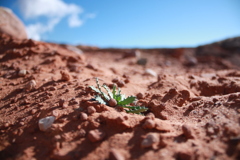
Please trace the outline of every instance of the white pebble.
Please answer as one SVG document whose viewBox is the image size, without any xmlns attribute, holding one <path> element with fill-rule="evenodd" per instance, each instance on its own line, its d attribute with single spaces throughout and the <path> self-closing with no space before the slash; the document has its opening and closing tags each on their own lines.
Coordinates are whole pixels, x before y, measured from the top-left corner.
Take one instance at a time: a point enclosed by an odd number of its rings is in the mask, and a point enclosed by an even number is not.
<svg viewBox="0 0 240 160">
<path fill-rule="evenodd" d="M 156 77 L 157 77 L 157 73 L 151 69 L 146 69 L 145 72 L 145 74 L 150 75 Z"/>
<path fill-rule="evenodd" d="M 45 131 L 51 127 L 55 119 L 55 117 L 53 116 L 50 116 L 43 118 L 39 120 L 38 125 L 39 125 L 39 129 L 42 131 Z"/>
<path fill-rule="evenodd" d="M 34 80 L 32 80 L 29 82 L 28 83 L 25 87 L 26 90 L 31 90 L 35 88 L 36 88 L 36 81 Z"/>
<path fill-rule="evenodd" d="M 20 70 L 18 73 L 19 76 L 24 77 L 27 73 L 27 71 L 25 70 Z"/>
<path fill-rule="evenodd" d="M 141 147 L 144 148 L 148 148 L 154 146 L 152 145 L 157 145 L 159 142 L 159 138 L 157 134 L 155 133 L 149 133 L 143 140 L 141 144 Z"/>
</svg>

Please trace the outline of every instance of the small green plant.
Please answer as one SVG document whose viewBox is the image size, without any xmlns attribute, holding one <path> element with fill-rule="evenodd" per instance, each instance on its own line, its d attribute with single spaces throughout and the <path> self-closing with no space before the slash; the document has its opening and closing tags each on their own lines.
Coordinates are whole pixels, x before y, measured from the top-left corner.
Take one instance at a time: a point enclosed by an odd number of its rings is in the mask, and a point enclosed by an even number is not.
<svg viewBox="0 0 240 160">
<path fill-rule="evenodd" d="M 141 113 L 144 112 L 148 110 L 149 109 L 143 106 L 130 106 L 130 104 L 134 102 L 136 99 L 136 97 L 134 96 L 129 96 L 126 98 L 124 94 L 121 94 L 121 90 L 118 88 L 117 90 L 115 85 L 113 86 L 112 93 L 109 88 L 109 87 L 104 84 L 101 86 L 100 85 L 98 79 L 97 77 L 96 80 L 97 88 L 93 86 L 88 86 L 97 93 L 99 93 L 95 96 L 95 100 L 99 102 L 101 104 L 110 105 L 108 106 L 114 107 L 119 106 L 124 108 L 127 113 L 143 114 Z M 102 91 L 101 87 L 104 88 L 107 92 L 107 95 L 106 93 Z"/>
</svg>

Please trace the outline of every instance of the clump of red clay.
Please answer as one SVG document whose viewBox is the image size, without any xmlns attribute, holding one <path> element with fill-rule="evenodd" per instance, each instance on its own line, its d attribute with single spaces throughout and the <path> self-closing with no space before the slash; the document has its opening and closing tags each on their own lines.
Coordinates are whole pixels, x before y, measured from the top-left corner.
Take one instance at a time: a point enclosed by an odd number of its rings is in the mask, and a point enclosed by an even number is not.
<svg viewBox="0 0 240 160">
<path fill-rule="evenodd" d="M 240 76 L 239 65 L 231 63 L 231 59 L 226 57 L 195 54 L 195 48 L 169 49 L 99 49 L 95 47 L 80 47 L 84 53 L 76 53 L 69 46 L 28 40 L 17 40 L 1 33 L 0 42 L 0 159 L 92 159 L 169 159 L 187 160 L 198 159 L 240 159 Z M 95 93 L 88 86 L 95 85 L 95 77 L 98 77 L 101 84 L 105 83 L 111 88 L 115 82 L 121 88 L 122 92 L 128 96 L 132 95 L 138 97 L 137 105 L 148 107 L 148 111 L 144 115 L 130 114 L 118 107 L 111 107 L 97 103 L 93 98 Z M 37 121 L 48 116 L 54 116 L 55 120 L 50 128 L 45 131 L 40 131 Z"/>
</svg>

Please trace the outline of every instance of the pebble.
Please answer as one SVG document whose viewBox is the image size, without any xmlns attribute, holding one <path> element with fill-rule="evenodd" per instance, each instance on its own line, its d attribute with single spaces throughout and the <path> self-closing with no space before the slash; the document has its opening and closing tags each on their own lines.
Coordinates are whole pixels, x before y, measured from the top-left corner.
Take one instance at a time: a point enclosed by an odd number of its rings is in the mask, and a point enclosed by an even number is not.
<svg viewBox="0 0 240 160">
<path fill-rule="evenodd" d="M 140 58 L 137 60 L 137 64 L 140 65 L 145 66 L 147 63 L 147 59 L 145 58 Z"/>
<path fill-rule="evenodd" d="M 97 142 L 102 140 L 106 135 L 104 132 L 98 129 L 93 130 L 89 131 L 88 136 L 89 140 L 92 142 Z"/>
<path fill-rule="evenodd" d="M 173 129 L 172 125 L 164 121 L 156 123 L 156 127 L 155 128 L 160 131 L 167 132 L 169 132 L 173 130 Z"/>
<path fill-rule="evenodd" d="M 42 131 L 45 131 L 51 127 L 55 119 L 55 117 L 53 116 L 50 116 L 43 118 L 39 120 L 38 125 L 39 125 L 39 129 Z"/>
<path fill-rule="evenodd" d="M 61 80 L 65 81 L 69 81 L 71 78 L 70 74 L 69 73 L 65 71 L 62 71 L 60 72 L 62 77 L 61 76 Z"/>
<path fill-rule="evenodd" d="M 118 87 L 123 87 L 125 84 L 125 82 L 121 80 L 120 79 L 117 83 Z"/>
<path fill-rule="evenodd" d="M 111 98 L 108 103 L 110 105 L 108 106 L 115 107 L 117 105 L 117 101 L 115 99 Z"/>
<path fill-rule="evenodd" d="M 194 138 L 192 131 L 192 129 L 189 125 L 185 124 L 182 126 L 182 127 L 183 134 L 189 139 Z"/>
<path fill-rule="evenodd" d="M 34 80 L 30 80 L 32 81 L 29 81 L 27 85 L 25 87 L 26 90 L 30 91 L 35 88 L 36 88 L 36 81 Z"/>
<path fill-rule="evenodd" d="M 87 68 L 97 71 L 97 68 L 93 66 L 93 65 L 89 63 L 89 64 L 86 65 L 86 69 Z"/>
<path fill-rule="evenodd" d="M 53 87 L 49 87 L 50 92 L 51 91 L 53 91 L 57 90 L 57 88 L 52 86 Z"/>
<path fill-rule="evenodd" d="M 146 75 L 150 75 L 154 77 L 157 77 L 157 73 L 151 69 L 146 69 L 145 72 Z"/>
<path fill-rule="evenodd" d="M 59 106 L 65 108 L 67 108 L 68 104 L 67 103 L 64 99 L 60 99 L 59 102 Z"/>
<path fill-rule="evenodd" d="M 135 96 L 137 96 L 137 99 L 143 99 L 144 96 L 143 93 L 139 93 Z"/>
<path fill-rule="evenodd" d="M 91 114 L 95 113 L 96 111 L 96 110 L 93 106 L 89 106 L 87 109 L 88 113 Z"/>
<path fill-rule="evenodd" d="M 82 121 L 86 121 L 88 119 L 88 115 L 86 113 L 82 112 L 80 114 L 80 118 Z"/>
<path fill-rule="evenodd" d="M 33 115 L 37 112 L 37 109 L 32 109 L 31 112 L 32 116 Z"/>
<path fill-rule="evenodd" d="M 129 78 L 127 78 L 123 81 L 126 83 L 129 83 L 130 82 Z"/>
<path fill-rule="evenodd" d="M 146 119 L 150 119 L 154 120 L 155 116 L 151 111 L 150 113 L 148 113 L 145 117 Z"/>
<path fill-rule="evenodd" d="M 86 131 L 85 130 L 80 128 L 79 133 L 79 134 L 80 137 L 84 137 L 86 135 Z"/>
<path fill-rule="evenodd" d="M 178 93 L 176 89 L 175 88 L 171 88 L 170 90 L 169 88 L 168 94 L 173 95 Z"/>
<path fill-rule="evenodd" d="M 197 65 L 198 61 L 197 58 L 196 58 L 192 56 L 186 56 L 185 59 L 185 65 L 189 66 L 193 66 Z"/>
<path fill-rule="evenodd" d="M 58 116 L 59 118 L 59 114 L 58 110 L 53 110 L 52 113 L 53 116 L 57 118 Z"/>
<path fill-rule="evenodd" d="M 145 129 L 151 129 L 155 128 L 156 124 L 154 120 L 150 119 L 146 119 L 143 125 L 141 126 Z"/>
<path fill-rule="evenodd" d="M 113 160 L 125 160 L 125 159 L 121 153 L 116 149 L 112 148 L 110 151 L 110 159 Z"/>
<path fill-rule="evenodd" d="M 154 133 L 151 133 L 147 134 L 147 135 L 143 140 L 141 144 L 142 149 L 143 148 L 147 148 L 152 147 L 156 148 L 158 146 L 156 146 L 159 142 L 159 138 L 158 134 Z"/>
<path fill-rule="evenodd" d="M 112 79 L 113 84 L 114 83 L 116 83 L 120 80 L 117 78 L 116 78 Z"/>
<path fill-rule="evenodd" d="M 7 122 L 7 123 L 4 124 L 4 127 L 7 128 L 11 125 Z"/>
<path fill-rule="evenodd" d="M 18 74 L 20 77 L 24 77 L 27 73 L 27 71 L 25 70 L 20 70 L 18 73 Z"/>
</svg>

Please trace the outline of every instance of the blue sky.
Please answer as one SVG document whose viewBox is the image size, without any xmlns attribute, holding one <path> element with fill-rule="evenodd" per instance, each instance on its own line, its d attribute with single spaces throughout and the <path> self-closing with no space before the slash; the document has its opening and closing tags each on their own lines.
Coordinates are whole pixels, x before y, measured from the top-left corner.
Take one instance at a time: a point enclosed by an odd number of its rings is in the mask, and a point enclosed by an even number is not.
<svg viewBox="0 0 240 160">
<path fill-rule="evenodd" d="M 199 45 L 205 44 L 231 37 L 240 36 L 240 0 L 0 0 L 0 6 L 4 6 L 12 9 L 15 14 L 22 20 L 26 27 L 30 38 L 46 41 L 61 43 L 91 45 L 102 47 L 139 47 L 143 48 L 162 47 L 195 47 Z"/>
</svg>

